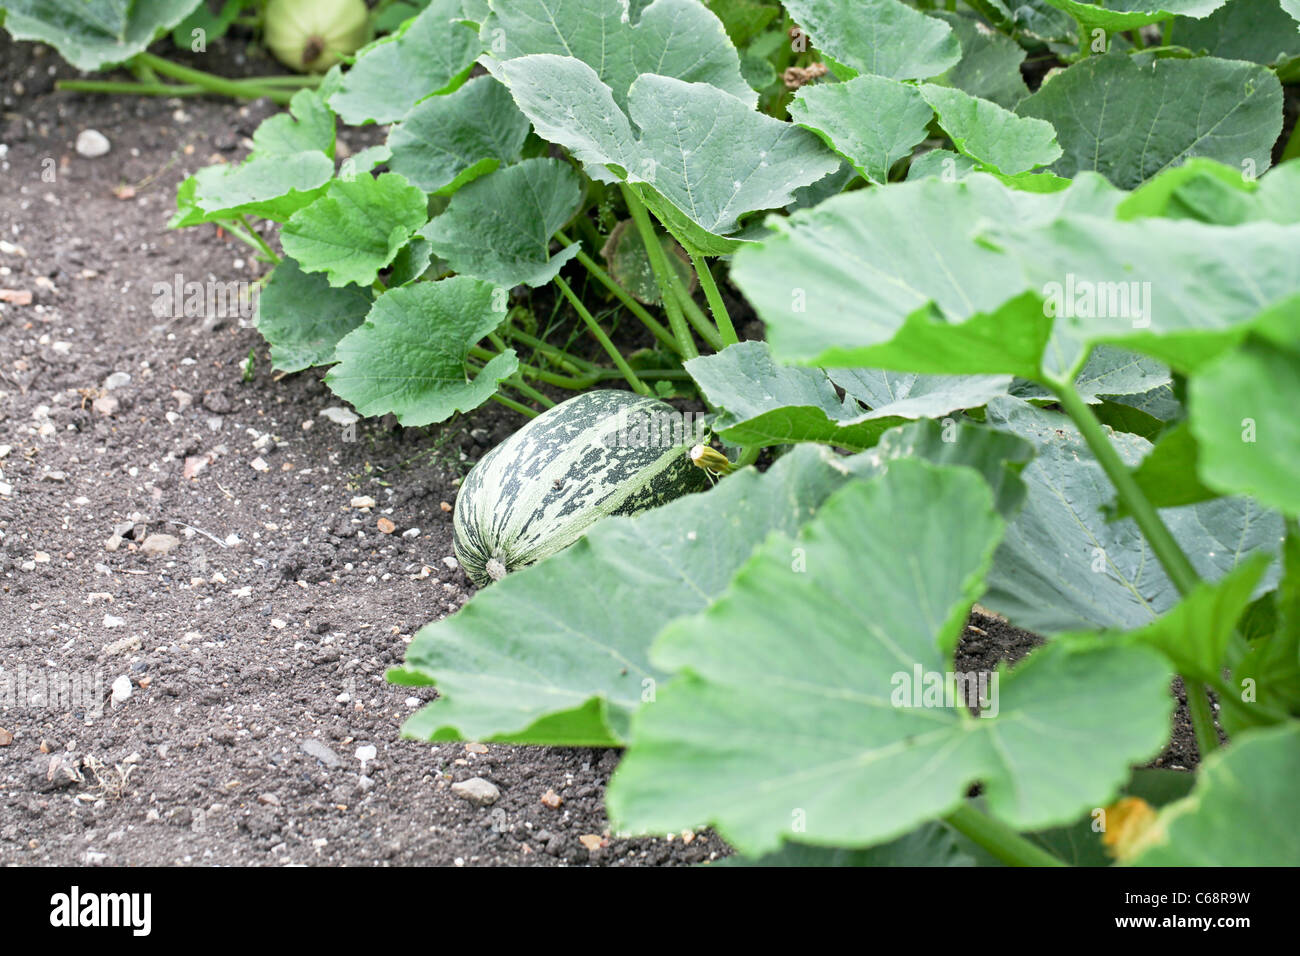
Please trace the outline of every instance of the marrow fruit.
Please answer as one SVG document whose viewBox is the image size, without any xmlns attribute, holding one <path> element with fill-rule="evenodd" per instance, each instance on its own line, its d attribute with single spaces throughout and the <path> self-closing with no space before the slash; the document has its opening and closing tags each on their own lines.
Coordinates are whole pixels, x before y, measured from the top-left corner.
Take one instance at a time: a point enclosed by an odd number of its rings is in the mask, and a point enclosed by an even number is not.
<svg viewBox="0 0 1300 956">
<path fill-rule="evenodd" d="M 709 483 L 704 471 L 692 463 L 688 451 L 700 438 L 682 423 L 692 421 L 661 401 L 624 391 L 602 390 L 583 393 L 544 412 L 485 455 L 464 479 L 456 501 L 454 516 L 454 551 L 459 562 L 475 585 L 483 586 L 572 544 L 596 521 L 610 515 L 630 515 L 664 503 Z"/>
</svg>

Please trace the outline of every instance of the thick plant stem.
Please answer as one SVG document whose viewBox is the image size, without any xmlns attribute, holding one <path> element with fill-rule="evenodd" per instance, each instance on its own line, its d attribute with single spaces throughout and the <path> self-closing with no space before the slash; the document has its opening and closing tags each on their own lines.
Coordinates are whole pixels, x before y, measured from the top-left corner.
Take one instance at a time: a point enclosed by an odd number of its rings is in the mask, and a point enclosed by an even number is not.
<svg viewBox="0 0 1300 956">
<path fill-rule="evenodd" d="M 1189 714 L 1191 718 L 1200 756 L 1202 760 L 1220 745 L 1206 686 L 1186 676 L 1182 676 L 1187 699 Z"/>
<path fill-rule="evenodd" d="M 597 368 L 598 366 L 578 356 L 571 355 L 529 334 L 510 326 L 503 326 L 502 334 L 541 353 L 558 367 L 574 375 L 580 376 Z"/>
<path fill-rule="evenodd" d="M 496 392 L 491 395 L 491 399 L 505 406 L 530 418 L 536 418 L 539 413 L 522 404 L 502 395 L 500 392 Z"/>
<path fill-rule="evenodd" d="M 1118 498 L 1126 506 L 1169 577 L 1182 596 L 1189 594 L 1199 582 L 1199 575 L 1120 457 L 1094 414 L 1069 381 L 1051 380 L 1048 384 L 1062 408 L 1073 421 L 1117 492 Z M 1218 746 L 1218 736 L 1204 685 L 1183 676 L 1189 711 L 1202 759 Z"/>
<path fill-rule="evenodd" d="M 1082 436 L 1116 490 L 1118 497 L 1128 509 L 1168 575 L 1181 595 L 1185 596 L 1199 583 L 1199 576 L 1154 507 L 1150 503 L 1105 433 L 1100 423 L 1090 408 L 1078 394 L 1072 383 L 1053 379 L 1046 383 L 1053 392 L 1062 408 L 1078 428 Z"/>
<path fill-rule="evenodd" d="M 1006 864 L 1016 866 L 1067 866 L 1063 861 L 1031 842 L 1011 828 L 974 808 L 969 802 L 963 802 L 957 809 L 943 818 L 946 823 Z"/>
<path fill-rule="evenodd" d="M 254 241 L 256 245 L 265 255 L 272 264 L 278 264 L 282 261 L 281 258 L 260 235 L 249 222 L 246 216 L 242 214 L 238 217 L 238 221 Z"/>
<path fill-rule="evenodd" d="M 178 64 L 147 52 L 136 55 L 135 62 L 148 67 L 160 74 L 168 76 L 186 83 L 200 86 L 212 93 L 243 99 L 253 99 L 268 96 L 280 105 L 287 105 L 292 96 L 292 91 L 254 86 L 231 80 Z"/>
<path fill-rule="evenodd" d="M 202 87 L 191 84 L 146 83 L 130 81 L 71 80 L 58 80 L 55 85 L 56 89 L 74 92 L 99 93 L 114 95 L 166 96 L 185 97 L 202 95 L 210 91 Z"/>
<path fill-rule="evenodd" d="M 638 394 L 649 396 L 652 392 L 637 376 L 622 355 L 564 279 L 557 275 L 553 281 L 578 314 L 627 381 Z"/>
<path fill-rule="evenodd" d="M 508 384 L 517 391 L 546 408 L 554 407 L 556 403 L 545 395 L 523 381 L 521 375 L 517 372 L 507 380 Z"/>
<path fill-rule="evenodd" d="M 739 343 L 738 336 L 705 257 L 694 249 L 689 249 L 688 252 L 707 300 L 724 347 Z"/>
<path fill-rule="evenodd" d="M 668 279 L 686 318 L 690 324 L 706 343 L 716 351 L 724 347 L 721 336 L 702 309 L 694 301 L 686 286 L 671 266 L 668 273 Z"/>
<path fill-rule="evenodd" d="M 659 341 L 674 352 L 680 354 L 681 349 L 672 333 L 659 322 L 588 255 L 580 249 L 576 257 L 578 261 L 594 278 L 608 289 L 655 337 Z M 562 232 L 556 232 L 555 238 L 566 245 L 572 244 Z"/>
<path fill-rule="evenodd" d="M 625 184 L 620 183 L 620 188 L 626 204 L 640 234 L 659 287 L 662 300 L 673 334 L 680 346 L 679 354 L 685 359 L 697 358 L 699 353 L 671 284 L 669 267 L 646 208 L 635 192 Z"/>
</svg>

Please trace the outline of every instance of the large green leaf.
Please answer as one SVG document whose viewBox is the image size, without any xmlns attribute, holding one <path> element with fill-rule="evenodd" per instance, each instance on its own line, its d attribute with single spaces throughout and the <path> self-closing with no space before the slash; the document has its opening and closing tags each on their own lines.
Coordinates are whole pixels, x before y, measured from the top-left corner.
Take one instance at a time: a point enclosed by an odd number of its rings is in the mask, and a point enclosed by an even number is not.
<svg viewBox="0 0 1300 956">
<path fill-rule="evenodd" d="M 411 237 L 427 219 L 427 199 L 424 192 L 393 172 L 376 176 L 364 175 L 355 180 L 333 180 L 323 196 L 294 214 L 280 232 L 284 251 L 296 260 L 304 272 L 325 272 L 332 287 L 353 283 L 368 286 L 374 281 L 380 270 L 388 266 Z"/>
<path fill-rule="evenodd" d="M 1275 340 L 1255 336 L 1201 368 L 1189 381 L 1189 426 L 1198 446 L 1197 476 L 1208 486 L 1225 493 L 1248 494 L 1290 515 L 1300 515 L 1300 426 L 1295 413 L 1300 403 L 1300 298 L 1295 297 L 1276 312 L 1287 317 L 1287 326 Z"/>
<path fill-rule="evenodd" d="M 1024 493 L 1017 474 L 1032 452 L 1022 440 L 988 429 L 964 424 L 950 434 L 929 421 L 889 431 L 871 452 L 846 459 L 809 445 L 796 448 L 762 474 L 744 468 L 704 494 L 687 496 L 639 516 L 605 519 L 572 547 L 539 564 L 517 571 L 478 595 L 455 616 L 423 627 L 409 647 L 405 669 L 390 673 L 390 678 L 407 683 L 438 683 L 441 697 L 408 720 L 403 733 L 426 739 L 474 739 L 557 745 L 620 745 L 626 743 L 631 713 L 654 694 L 667 675 L 648 661 L 650 642 L 673 618 L 702 609 L 725 589 L 733 574 L 770 532 L 795 533 L 829 495 L 855 474 L 879 475 L 895 461 L 922 458 L 971 469 L 992 486 L 1000 511 L 1013 513 Z M 572 597 L 556 603 L 556 593 Z"/>
<path fill-rule="evenodd" d="M 914 147 L 926 138 L 928 125 L 934 114 L 915 86 L 878 76 L 863 75 L 843 83 L 805 86 L 800 89 L 788 108 L 793 121 L 817 134 L 830 146 L 851 162 L 860 174 L 873 183 L 884 184 L 894 163 L 909 155 Z"/>
<path fill-rule="evenodd" d="M 955 183 L 932 177 L 843 195 L 785 219 L 768 220 L 775 231 L 759 247 L 745 246 L 734 259 L 731 275 L 767 324 L 769 339 L 778 358 L 834 366 L 892 367 L 925 372 L 1006 372 L 1034 378 L 1050 322 L 1039 303 L 1018 303 L 1022 320 L 1012 325 L 991 316 L 985 325 L 984 348 L 978 355 L 961 348 L 941 361 L 932 349 L 939 338 L 976 330 L 955 325 L 979 313 L 992 313 L 1011 297 L 1030 287 L 1010 256 L 975 242 L 974 235 L 988 223 L 1031 223 L 1091 213 L 1108 216 L 1121 195 L 1098 176 L 1082 176 L 1068 190 L 1047 194 L 1029 194 L 1009 189 L 990 176 L 975 174 Z M 907 359 L 928 364 L 893 365 L 885 348 L 906 325 L 932 334 Z M 934 302 L 941 313 L 932 318 L 928 304 Z"/>
<path fill-rule="evenodd" d="M 1196 503 L 1217 497 L 1217 493 L 1203 484 L 1198 476 L 1199 447 L 1187 423 L 1183 421 L 1160 436 L 1151 451 L 1134 471 L 1134 478 L 1149 502 L 1156 507 L 1170 507 Z M 1121 517 L 1126 511 L 1119 502 L 1115 513 Z"/>
<path fill-rule="evenodd" d="M 355 286 L 331 287 L 324 275 L 304 273 L 293 259 L 285 258 L 273 271 L 258 300 L 257 327 L 270 345 L 273 366 L 278 370 L 295 372 L 309 367 L 333 363 L 337 342 L 363 322 L 372 305 L 373 295 L 369 289 Z"/>
<path fill-rule="evenodd" d="M 961 47 L 949 24 L 927 16 L 897 0 L 786 0 L 785 7 L 798 24 L 808 33 L 816 49 L 831 58 L 849 73 L 871 74 L 899 80 L 928 78 L 944 72 L 960 61 Z"/>
<path fill-rule="evenodd" d="M 1283 546 L 1284 572 L 1277 590 L 1261 599 L 1271 610 L 1271 619 L 1263 634 L 1253 639 L 1241 658 L 1232 664 L 1230 685 L 1239 695 L 1239 701 L 1225 701 L 1220 717 L 1226 731 L 1232 736 L 1247 727 L 1242 724 L 1254 717 L 1252 710 L 1257 708 L 1277 714 L 1300 716 L 1300 537 L 1292 524 Z"/>
<path fill-rule="evenodd" d="M 550 237 L 575 214 L 583 196 L 579 174 L 569 165 L 558 159 L 535 158 L 498 170 L 467 185 L 452 197 L 445 211 L 427 224 L 419 233 L 455 271 L 487 280 L 508 288 L 520 284 L 540 286 L 555 278 L 563 264 L 577 254 L 579 246 L 575 243 L 551 255 L 549 249 Z"/>
<path fill-rule="evenodd" d="M 981 21 L 966 15 L 944 11 L 932 11 L 929 15 L 941 18 L 951 25 L 959 40 L 962 53 L 961 60 L 946 72 L 934 78 L 933 82 L 954 87 L 974 96 L 991 101 L 1007 109 L 1012 109 L 1030 93 L 1021 73 L 1021 65 L 1026 55 L 1024 48 L 1007 34 L 986 29 Z"/>
<path fill-rule="evenodd" d="M 0 5 L 0 21 L 14 39 L 44 42 L 56 48 L 64 59 L 81 71 L 95 72 L 126 61 L 146 49 L 151 42 L 181 22 L 199 4 L 200 0 L 155 0 L 145 3 L 128 0 L 5 0 Z"/>
<path fill-rule="evenodd" d="M 1051 124 L 1042 120 L 1018 116 L 993 102 L 975 97 L 958 89 L 930 84 L 922 84 L 920 93 L 937 114 L 939 124 L 949 135 L 960 152 L 1001 173 L 1014 176 L 1053 162 L 1063 154 Z"/>
<path fill-rule="evenodd" d="M 977 865 L 975 858 L 963 848 L 961 839 L 944 823 L 933 822 L 924 824 L 911 832 L 887 843 L 863 849 L 849 849 L 813 846 L 787 841 L 778 850 L 753 859 L 741 856 L 728 857 L 712 866 L 771 867 L 851 867 L 943 866 L 968 867 Z"/>
<path fill-rule="evenodd" d="M 711 405 L 721 412 L 712 427 L 724 438 L 736 444 L 765 446 L 812 440 L 857 451 L 874 445 L 882 433 L 910 419 L 941 416 L 958 409 L 977 407 L 1008 390 L 1011 376 L 971 376 L 919 377 L 913 374 L 896 375 L 865 369 L 841 370 L 830 378 L 820 369 L 777 366 L 766 343 L 754 341 L 736 344 L 719 353 L 690 360 L 685 365 Z M 848 392 L 843 400 L 836 395 L 835 383 Z M 866 403 L 871 410 L 864 410 L 858 401 Z"/>
<path fill-rule="evenodd" d="M 490 76 L 472 79 L 453 94 L 428 98 L 415 106 L 390 132 L 387 143 L 392 152 L 389 168 L 426 192 L 453 193 L 464 183 L 492 171 L 502 164 L 518 160 L 530 126 L 505 88 Z"/>
<path fill-rule="evenodd" d="M 1132 519 L 1109 521 L 1104 509 L 1114 496 L 1113 488 L 1073 425 L 1061 414 L 1039 409 L 1015 399 L 995 399 L 987 405 L 989 421 L 1031 442 L 1038 453 L 1021 475 L 1029 491 L 1023 508 L 1009 527 L 991 573 L 985 603 L 1019 626 L 1041 634 L 1097 629 L 1127 630 L 1144 625 L 1177 604 L 1179 595 Z M 1226 498 L 1162 511 L 1161 516 L 1201 577 L 1214 582 L 1257 552 L 1276 554 L 1282 534 L 1282 518 L 1246 498 Z M 1149 452 L 1150 443 L 1135 435 L 1115 431 L 1109 438 L 1122 458 L 1131 468 Z M 1261 591 L 1277 580 L 1277 571 L 1271 568 Z"/>
<path fill-rule="evenodd" d="M 338 363 L 325 378 L 332 390 L 367 417 L 392 412 L 404 426 L 425 425 L 445 420 L 457 411 L 468 411 L 483 403 L 495 392 L 498 382 L 516 372 L 518 362 L 512 349 L 491 359 L 471 380 L 464 367 L 470 347 L 499 325 L 507 313 L 495 307 L 499 298 L 495 286 L 470 277 L 458 276 L 435 282 L 417 282 L 379 295 L 364 323 L 339 341 L 335 353 Z"/>
<path fill-rule="evenodd" d="M 276 114 L 263 121 L 254 133 L 252 150 L 242 165 L 209 165 L 186 179 L 178 189 L 178 212 L 169 224 L 173 228 L 248 215 L 255 215 L 282 222 L 319 197 L 334 173 L 335 124 L 333 115 L 315 90 L 301 90 L 293 95 L 287 113 Z"/>
<path fill-rule="evenodd" d="M 1044 1 L 1072 16 L 1087 30 L 1121 31 L 1167 20 L 1177 15 L 1187 17 L 1206 17 L 1223 5 L 1228 0 L 1107 0 L 1101 3 L 1085 3 L 1078 0 L 1046 0 Z"/>
<path fill-rule="evenodd" d="M 885 842 L 957 807 L 974 781 L 982 782 L 991 812 L 1014 827 L 1033 829 L 1070 821 L 1087 808 L 1103 804 L 1128 776 L 1128 766 L 1160 749 L 1169 729 L 1168 668 L 1149 649 L 1056 644 L 1038 650 L 988 692 L 982 718 L 972 717 L 962 704 L 917 706 L 923 676 L 950 673 L 953 648 L 987 571 L 1001 528 L 987 485 L 968 471 L 901 460 L 875 481 L 852 483 L 831 497 L 797 539 L 776 535 L 736 574 L 728 591 L 705 612 L 673 623 L 654 645 L 653 661 L 681 673 L 633 721 L 633 742 L 608 791 L 609 812 L 619 825 L 641 831 L 662 831 L 709 822 L 746 854 L 767 853 L 788 838 L 803 843 L 854 847 Z"/>
<path fill-rule="evenodd" d="M 455 90 L 465 78 L 480 52 L 478 37 L 473 29 L 461 22 L 462 8 L 460 0 L 433 0 L 420 13 L 396 32 L 373 43 L 358 53 L 355 63 L 343 76 L 340 88 L 329 99 L 330 105 L 347 124 L 390 123 L 399 120 L 426 97 Z"/>
<path fill-rule="evenodd" d="M 1170 611 L 1151 623 L 1131 633 L 1132 639 L 1149 645 L 1163 653 L 1179 673 L 1187 677 L 1207 681 L 1219 680 L 1228 663 L 1227 650 L 1238 621 L 1248 605 L 1271 558 L 1265 554 L 1255 554 L 1215 583 L 1202 582 Z"/>
<path fill-rule="evenodd" d="M 712 85 L 753 107 L 758 97 L 741 76 L 739 57 L 717 17 L 696 0 L 656 0 L 639 3 L 639 12 L 631 13 L 625 0 L 496 0 L 481 29 L 482 47 L 501 61 L 532 54 L 551 54 L 575 58 L 587 64 L 610 89 L 616 105 L 627 110 L 629 88 L 639 75 L 652 74 Z"/>
<path fill-rule="evenodd" d="M 1171 40 L 1192 50 L 1207 49 L 1212 55 L 1226 59 L 1243 60 L 1276 66 L 1300 55 L 1300 24 L 1285 11 L 1279 0 L 1231 0 L 1208 17 L 1199 20 L 1181 17 L 1174 22 Z"/>
<path fill-rule="evenodd" d="M 771 530 L 793 533 L 847 477 L 827 451 L 808 447 L 781 458 L 765 475 L 746 468 L 704 494 L 690 495 L 639 516 L 610 518 L 598 524 L 573 546 L 543 562 L 520 570 L 476 595 L 458 614 L 422 628 L 408 649 L 405 669 L 436 681 L 441 697 L 407 720 L 403 733 L 425 739 L 467 739 L 596 746 L 625 743 L 630 715 L 668 675 L 648 662 L 649 643 L 668 621 L 706 606 Z"/>
<path fill-rule="evenodd" d="M 1144 64 L 1123 53 L 1085 58 L 1049 80 L 1016 108 L 1019 115 L 1049 120 L 1065 153 L 1051 168 L 1060 176 L 1073 177 L 1084 169 L 1100 172 L 1120 188 L 1132 188 L 1192 156 L 1204 156 L 1240 167 L 1249 162 L 1253 173 L 1261 173 L 1269 167 L 1271 149 L 1282 128 L 1282 88 L 1276 77 L 1265 67 L 1231 60 L 1160 58 Z"/>
<path fill-rule="evenodd" d="M 493 67 L 541 136 L 568 149 L 597 180 L 620 178 L 643 185 L 643 194 L 661 218 L 676 214 L 668 224 L 707 252 L 726 251 L 735 245 L 720 239 L 738 229 L 743 216 L 754 211 L 782 207 L 793 200 L 793 190 L 817 181 L 838 168 L 838 159 L 812 133 L 757 112 L 738 99 L 710 85 L 645 73 L 633 82 L 628 95 L 629 114 L 624 114 L 594 69 L 577 59 L 538 53 L 505 61 Z M 633 123 L 641 130 L 634 136 Z"/>
<path fill-rule="evenodd" d="M 1300 244 L 1300 227 L 1261 222 L 1229 227 L 1151 218 L 1120 222 L 1085 215 L 1059 218 L 1050 223 L 990 228 L 986 240 L 1017 258 L 1030 287 L 1043 290 L 1056 321 L 1045 365 L 1055 373 L 1069 369 L 1093 342 L 1108 342 L 1151 355 L 1179 370 L 1190 371 L 1242 339 L 1250 328 L 1281 321 L 1280 316 L 1261 317 L 1263 311 L 1300 291 L 1300 275 L 1293 250 Z"/>
<path fill-rule="evenodd" d="M 1196 786 L 1189 796 L 1162 809 L 1151 830 L 1143 836 L 1144 850 L 1132 861 L 1135 866 L 1293 866 L 1300 857 L 1300 829 L 1296 825 L 1296 809 L 1300 802 L 1300 722 L 1291 721 L 1274 727 L 1242 733 L 1230 745 L 1209 755 L 1199 769 Z"/>
</svg>

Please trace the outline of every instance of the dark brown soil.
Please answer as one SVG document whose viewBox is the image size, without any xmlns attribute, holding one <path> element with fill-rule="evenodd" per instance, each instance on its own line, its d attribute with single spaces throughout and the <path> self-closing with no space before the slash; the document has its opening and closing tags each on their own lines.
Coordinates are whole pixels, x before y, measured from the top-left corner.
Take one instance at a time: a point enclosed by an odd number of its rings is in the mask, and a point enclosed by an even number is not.
<svg viewBox="0 0 1300 956">
<path fill-rule="evenodd" d="M 0 447 L 0 651 L 3 672 L 29 682 L 24 699 L 0 703 L 0 864 L 692 864 L 729 852 L 712 833 L 629 839 L 609 836 L 602 795 L 618 752 L 421 743 L 399 739 L 399 724 L 432 693 L 391 686 L 382 679 L 419 626 L 457 610 L 472 592 L 460 571 L 448 566 L 455 482 L 471 462 L 520 423 L 495 404 L 439 429 L 400 429 L 375 420 L 358 422 L 354 439 L 319 412 L 338 403 L 314 372 L 273 380 L 265 346 L 247 320 L 157 316 L 155 283 L 253 280 L 259 272 L 247 248 L 211 228 L 165 231 L 178 181 L 219 156 L 237 160 L 269 104 L 89 97 L 53 91 L 54 78 L 74 74 L 52 51 L 0 39 L 0 289 L 31 291 L 31 304 L 0 304 Z M 986 619 L 967 656 L 986 662 L 1027 651 L 1033 638 Z M 477 807 L 450 791 L 451 783 L 477 775 L 492 780 L 502 792 L 494 807 Z M 112 151 L 94 160 L 77 155 L 73 143 L 87 127 L 107 135 Z M 90 698 L 54 699 L 61 678 L 84 679 Z M 173 550 L 150 556 L 142 546 L 152 533 L 179 539 Z M 122 703 L 107 702 L 113 683 L 131 690 Z M 541 803 L 548 790 L 564 799 L 558 810 Z M 124 386 L 104 387 L 115 372 L 131 376 Z M 360 495 L 375 499 L 373 510 L 351 506 Z M 579 837 L 609 837 L 589 851 Z M 242 381 L 251 349 L 255 374 Z"/>
</svg>

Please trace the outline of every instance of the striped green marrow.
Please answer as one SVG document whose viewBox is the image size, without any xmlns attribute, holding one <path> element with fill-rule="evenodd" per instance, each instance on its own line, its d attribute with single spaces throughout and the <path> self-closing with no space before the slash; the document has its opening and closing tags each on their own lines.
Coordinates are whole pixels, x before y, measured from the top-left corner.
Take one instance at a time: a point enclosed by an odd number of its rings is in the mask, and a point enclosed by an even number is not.
<svg viewBox="0 0 1300 956">
<path fill-rule="evenodd" d="M 459 562 L 475 585 L 483 586 L 516 569 L 531 564 L 573 543 L 596 521 L 608 515 L 629 515 L 661 504 L 707 484 L 705 472 L 691 462 L 687 450 L 700 440 L 694 421 L 663 402 L 624 391 L 600 390 L 581 394 L 546 411 L 485 455 L 464 479 L 456 501 L 454 517 L 454 551 Z"/>
</svg>

